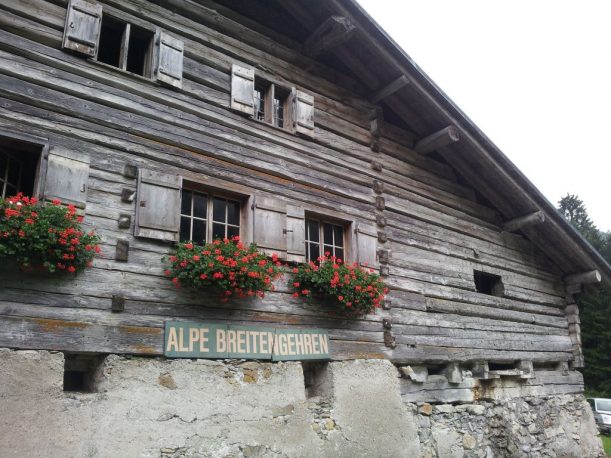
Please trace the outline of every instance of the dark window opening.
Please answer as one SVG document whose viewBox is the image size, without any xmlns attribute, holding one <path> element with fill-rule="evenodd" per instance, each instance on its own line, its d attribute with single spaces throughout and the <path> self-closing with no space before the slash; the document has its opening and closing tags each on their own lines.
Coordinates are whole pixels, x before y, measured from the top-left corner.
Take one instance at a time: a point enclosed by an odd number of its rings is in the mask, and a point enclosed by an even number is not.
<svg viewBox="0 0 611 458">
<path fill-rule="evenodd" d="M 488 363 L 489 371 L 498 371 L 511 370 L 516 369 L 516 367 L 515 363 L 500 363 L 490 362 Z"/>
<path fill-rule="evenodd" d="M 11 197 L 20 192 L 27 196 L 32 196 L 35 192 L 35 187 L 41 154 L 41 146 L 9 138 L 0 137 L 0 190 L 1 198 Z"/>
<path fill-rule="evenodd" d="M 126 32 L 127 24 L 117 20 L 107 15 L 103 15 L 99 43 L 99 47 L 97 59 L 99 61 L 115 67 L 120 67 L 121 48 L 124 38 Z"/>
<path fill-rule="evenodd" d="M 104 63 L 144 77 L 150 77 L 151 58 L 153 52 L 154 32 L 145 29 L 116 19 L 107 15 L 103 15 L 97 60 Z"/>
<path fill-rule="evenodd" d="M 485 272 L 474 270 L 474 279 L 476 290 L 479 293 L 501 297 L 504 295 L 504 286 L 501 277 L 497 275 L 491 274 Z"/>
<path fill-rule="evenodd" d="M 344 227 L 340 225 L 313 219 L 306 219 L 306 232 L 305 236 L 306 250 L 306 261 L 317 261 L 318 257 L 325 256 L 328 252 L 329 256 L 334 256 L 339 259 L 344 260 L 345 253 L 344 248 Z"/>
<path fill-rule="evenodd" d="M 95 392 L 97 387 L 97 382 L 99 378 L 103 361 L 103 356 L 96 355 L 65 354 L 64 369 L 63 390 L 67 392 Z"/>
</svg>

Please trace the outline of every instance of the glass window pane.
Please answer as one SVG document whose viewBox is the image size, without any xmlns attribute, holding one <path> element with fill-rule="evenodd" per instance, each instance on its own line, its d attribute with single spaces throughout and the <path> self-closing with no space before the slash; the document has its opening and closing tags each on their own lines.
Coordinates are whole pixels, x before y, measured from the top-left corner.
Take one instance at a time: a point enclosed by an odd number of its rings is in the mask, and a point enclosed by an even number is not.
<svg viewBox="0 0 611 458">
<path fill-rule="evenodd" d="M 335 246 L 342 247 L 344 246 L 343 239 L 343 227 L 341 226 L 335 225 L 333 226 L 334 234 L 334 242 Z"/>
<path fill-rule="evenodd" d="M 228 224 L 239 226 L 240 222 L 240 207 L 239 202 L 232 201 L 228 201 L 227 206 L 228 210 L 227 211 L 228 221 L 227 219 Z"/>
<path fill-rule="evenodd" d="M 318 261 L 317 260 L 320 255 L 319 249 L 319 245 L 316 243 L 309 243 L 309 256 L 308 260 L 314 261 Z"/>
<path fill-rule="evenodd" d="M 223 224 L 214 223 L 213 226 L 213 239 L 221 238 L 221 239 L 225 238 L 225 227 L 227 227 Z"/>
<path fill-rule="evenodd" d="M 201 244 L 205 243 L 206 237 L 206 225 L 205 221 L 201 220 L 193 219 L 193 233 L 192 238 L 195 243 Z"/>
<path fill-rule="evenodd" d="M 314 242 L 319 242 L 319 224 L 317 221 L 309 220 L 307 222 L 307 240 Z"/>
<path fill-rule="evenodd" d="M 328 223 L 324 223 L 323 226 L 323 239 L 324 243 L 329 245 L 333 245 L 333 227 L 332 225 Z"/>
<path fill-rule="evenodd" d="M 193 211 L 193 216 L 205 219 L 207 218 L 207 196 L 203 194 L 195 193 L 193 195 L 194 200 Z"/>
<path fill-rule="evenodd" d="M 21 164 L 13 159 L 9 161 L 8 182 L 13 185 L 16 186 L 19 184 L 19 180 L 21 167 Z"/>
<path fill-rule="evenodd" d="M 344 261 L 344 250 L 340 248 L 336 248 L 335 252 L 335 256 L 343 261 Z"/>
<path fill-rule="evenodd" d="M 330 253 L 330 256 L 333 256 L 334 254 L 334 247 L 330 245 L 324 245 L 324 247 L 323 254 Z"/>
<path fill-rule="evenodd" d="M 215 197 L 213 201 L 213 220 L 219 222 L 226 222 L 225 216 L 226 208 L 226 200 Z"/>
<path fill-rule="evenodd" d="M 3 197 L 11 197 L 16 195 L 17 193 L 17 188 L 12 186 L 7 185 L 6 190 L 5 196 Z"/>
<path fill-rule="evenodd" d="M 179 238 L 180 236 L 180 241 L 187 241 L 191 239 L 190 232 L 190 227 L 191 219 L 187 217 L 181 217 L 180 227 Z"/>
<path fill-rule="evenodd" d="M 4 180 L 6 171 L 7 157 L 2 153 L 0 153 L 0 180 Z"/>
<path fill-rule="evenodd" d="M 227 237 L 231 239 L 231 237 L 235 236 L 239 236 L 239 227 L 232 226 L 228 226 L 227 229 Z"/>
<path fill-rule="evenodd" d="M 192 192 L 187 190 L 183 190 L 182 192 L 181 205 L 181 214 L 186 215 L 191 215 L 191 206 Z"/>
</svg>

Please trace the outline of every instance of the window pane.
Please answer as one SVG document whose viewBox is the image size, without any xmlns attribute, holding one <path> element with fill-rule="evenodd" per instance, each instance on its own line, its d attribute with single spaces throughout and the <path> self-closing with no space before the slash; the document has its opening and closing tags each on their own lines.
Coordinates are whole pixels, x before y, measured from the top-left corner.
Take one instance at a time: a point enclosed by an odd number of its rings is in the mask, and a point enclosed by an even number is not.
<svg viewBox="0 0 611 458">
<path fill-rule="evenodd" d="M 265 91 L 259 87 L 255 89 L 254 93 L 255 105 L 256 115 L 256 119 L 260 120 L 264 120 L 264 105 L 265 107 L 264 95 Z"/>
<path fill-rule="evenodd" d="M 214 198 L 213 205 L 213 220 L 219 222 L 225 222 L 226 200 L 218 198 Z"/>
<path fill-rule="evenodd" d="M 330 245 L 324 245 L 324 249 L 323 254 L 329 253 L 330 256 L 333 256 L 334 254 L 334 247 Z"/>
<path fill-rule="evenodd" d="M 0 153 L 0 180 L 4 180 L 5 176 L 6 170 L 7 157 L 2 154 L 4 153 Z"/>
<path fill-rule="evenodd" d="M 180 227 L 180 231 L 179 235 L 180 237 L 180 241 L 187 241 L 191 239 L 190 232 L 190 227 L 191 219 L 187 217 L 181 217 Z"/>
<path fill-rule="evenodd" d="M 222 224 L 214 223 L 213 226 L 213 239 L 221 238 L 221 239 L 225 238 L 225 228 L 226 226 Z"/>
<path fill-rule="evenodd" d="M 283 100 L 278 98 L 274 98 L 273 105 L 273 125 L 280 127 L 283 127 L 283 115 L 284 105 Z"/>
<path fill-rule="evenodd" d="M 309 255 L 308 260 L 316 261 L 317 259 L 320 255 L 319 248 L 319 244 L 317 243 L 308 243 L 308 251 Z"/>
<path fill-rule="evenodd" d="M 344 246 L 343 239 L 343 227 L 341 226 L 335 225 L 333 226 L 334 234 L 334 242 L 335 246 L 342 247 Z"/>
<path fill-rule="evenodd" d="M 17 186 L 19 183 L 20 174 L 21 168 L 21 164 L 13 159 L 11 159 L 10 161 L 9 159 L 8 182 L 12 185 Z"/>
<path fill-rule="evenodd" d="M 187 190 L 183 190 L 182 192 L 181 205 L 181 214 L 186 215 L 191 215 L 191 210 L 192 192 Z"/>
<path fill-rule="evenodd" d="M 335 252 L 335 256 L 339 259 L 344 260 L 344 250 L 340 248 L 336 248 Z"/>
<path fill-rule="evenodd" d="M 227 237 L 231 239 L 231 237 L 235 236 L 239 236 L 239 227 L 232 226 L 228 226 L 227 229 Z"/>
<path fill-rule="evenodd" d="M 3 197 L 11 197 L 16 195 L 17 193 L 17 188 L 12 186 L 8 186 L 7 184 L 5 196 Z"/>
<path fill-rule="evenodd" d="M 193 195 L 194 202 L 193 209 L 193 216 L 205 219 L 207 218 L 207 196 L 203 194 L 195 193 Z"/>
<path fill-rule="evenodd" d="M 306 233 L 307 240 L 314 242 L 319 242 L 319 223 L 316 221 L 308 220 L 306 230 L 307 228 L 307 235 Z"/>
<path fill-rule="evenodd" d="M 329 245 L 333 245 L 333 227 L 332 225 L 328 223 L 324 223 L 323 226 L 323 232 L 324 240 L 323 238 L 324 243 Z M 327 251 L 326 248 L 325 251 Z"/>
<path fill-rule="evenodd" d="M 205 243 L 206 237 L 206 225 L 205 221 L 201 220 L 193 219 L 193 233 L 192 238 L 195 243 L 201 244 Z"/>
<path fill-rule="evenodd" d="M 239 226 L 240 222 L 240 206 L 238 202 L 231 201 L 227 201 L 227 211 L 228 221 L 227 219 L 228 224 Z"/>
</svg>

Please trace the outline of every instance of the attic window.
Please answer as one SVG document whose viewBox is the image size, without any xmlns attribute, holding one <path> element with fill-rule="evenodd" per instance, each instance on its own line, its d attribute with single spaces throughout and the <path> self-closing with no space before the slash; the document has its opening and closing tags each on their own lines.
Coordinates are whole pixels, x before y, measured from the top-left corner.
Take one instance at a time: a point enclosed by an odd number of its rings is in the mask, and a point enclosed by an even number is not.
<svg viewBox="0 0 611 458">
<path fill-rule="evenodd" d="M 277 127 L 283 128 L 287 127 L 285 120 L 289 118 L 287 111 L 289 109 L 288 98 L 290 91 L 282 88 L 277 85 L 265 82 L 256 77 L 254 93 L 255 113 L 256 119 L 267 123 Z"/>
<path fill-rule="evenodd" d="M 502 280 L 500 276 L 480 271 L 474 270 L 474 279 L 476 291 L 480 293 L 494 296 L 501 297 L 504 295 L 504 286 Z"/>
<path fill-rule="evenodd" d="M 102 20 L 98 54 L 97 59 L 98 61 L 147 78 L 151 76 L 151 70 L 154 36 L 154 32 L 145 29 L 116 19 L 108 15 L 104 14 Z"/>
</svg>

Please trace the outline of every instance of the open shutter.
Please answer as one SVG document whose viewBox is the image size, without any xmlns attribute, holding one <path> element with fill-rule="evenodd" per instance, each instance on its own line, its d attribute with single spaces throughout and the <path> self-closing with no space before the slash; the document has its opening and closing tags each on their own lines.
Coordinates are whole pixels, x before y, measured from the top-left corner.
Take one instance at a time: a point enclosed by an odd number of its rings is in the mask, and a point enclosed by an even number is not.
<svg viewBox="0 0 611 458">
<path fill-rule="evenodd" d="M 68 5 L 62 45 L 63 47 L 94 58 L 97 54 L 97 49 L 100 33 L 102 17 L 102 5 L 83 0 L 70 0 Z"/>
<path fill-rule="evenodd" d="M 275 253 L 281 258 L 285 258 L 287 249 L 286 225 L 287 217 L 287 208 L 284 202 L 273 199 L 261 197 L 256 197 L 254 207 L 254 241 L 260 249 L 264 251 L 269 255 Z"/>
<path fill-rule="evenodd" d="M 293 262 L 305 262 L 305 212 L 303 208 L 289 205 L 287 207 L 286 230 L 286 237 L 287 253 L 286 260 Z"/>
<path fill-rule="evenodd" d="M 234 64 L 232 66 L 231 91 L 231 109 L 247 114 L 250 116 L 254 116 L 254 100 L 255 78 L 254 69 L 242 67 Z"/>
<path fill-rule="evenodd" d="M 156 41 L 157 49 L 157 67 L 156 71 L 157 81 L 161 82 L 174 87 L 182 88 L 184 43 L 160 30 Z"/>
<path fill-rule="evenodd" d="M 361 265 L 365 265 L 374 268 L 378 268 L 377 249 L 377 233 L 374 227 L 362 224 L 358 224 L 356 231 L 357 240 L 358 262 Z"/>
<path fill-rule="evenodd" d="M 179 241 L 180 209 L 182 177 L 175 175 L 166 174 L 143 169 L 139 169 L 135 226 L 134 236 L 143 237 L 167 241 Z"/>
<path fill-rule="evenodd" d="M 314 136 L 314 97 L 301 91 L 295 91 L 294 101 L 295 107 L 294 122 L 295 132 L 310 137 Z"/>
<path fill-rule="evenodd" d="M 76 154 L 68 151 L 54 150 L 49 153 L 46 166 L 47 170 L 44 185 L 44 196 L 46 200 L 51 201 L 58 198 L 63 203 L 72 204 L 79 208 L 84 209 L 86 205 L 89 173 L 89 155 Z"/>
</svg>

